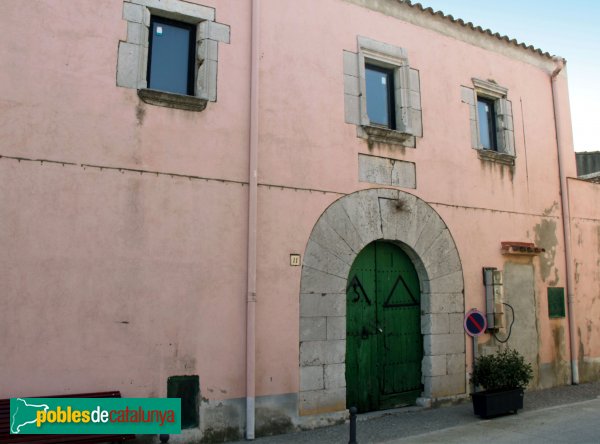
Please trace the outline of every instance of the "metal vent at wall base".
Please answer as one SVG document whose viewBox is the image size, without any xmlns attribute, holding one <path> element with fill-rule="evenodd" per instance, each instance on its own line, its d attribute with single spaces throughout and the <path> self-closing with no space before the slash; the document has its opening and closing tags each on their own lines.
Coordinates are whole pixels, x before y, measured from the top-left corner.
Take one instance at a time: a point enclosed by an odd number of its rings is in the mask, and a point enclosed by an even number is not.
<svg viewBox="0 0 600 444">
<path fill-rule="evenodd" d="M 199 426 L 199 378 L 196 374 L 189 376 L 172 376 L 167 379 L 167 397 L 172 398 L 181 398 L 181 425 L 182 429 L 194 428 Z"/>
</svg>

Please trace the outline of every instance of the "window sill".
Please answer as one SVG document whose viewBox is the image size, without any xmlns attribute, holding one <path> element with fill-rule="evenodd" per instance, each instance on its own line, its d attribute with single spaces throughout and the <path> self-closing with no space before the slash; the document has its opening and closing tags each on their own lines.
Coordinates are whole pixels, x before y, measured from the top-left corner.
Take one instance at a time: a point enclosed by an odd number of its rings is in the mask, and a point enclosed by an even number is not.
<svg viewBox="0 0 600 444">
<path fill-rule="evenodd" d="M 515 156 L 486 149 L 477 149 L 479 159 L 490 161 L 510 166 L 515 166 Z"/>
<path fill-rule="evenodd" d="M 177 94 L 149 89 L 139 89 L 138 94 L 139 98 L 146 103 L 153 105 L 198 112 L 203 111 L 206 107 L 208 101 L 197 97 Z"/>
<path fill-rule="evenodd" d="M 374 126 L 363 125 L 361 127 L 363 135 L 361 137 L 368 139 L 369 142 L 383 143 L 400 145 L 415 148 L 415 138 L 413 135 L 386 128 Z"/>
</svg>

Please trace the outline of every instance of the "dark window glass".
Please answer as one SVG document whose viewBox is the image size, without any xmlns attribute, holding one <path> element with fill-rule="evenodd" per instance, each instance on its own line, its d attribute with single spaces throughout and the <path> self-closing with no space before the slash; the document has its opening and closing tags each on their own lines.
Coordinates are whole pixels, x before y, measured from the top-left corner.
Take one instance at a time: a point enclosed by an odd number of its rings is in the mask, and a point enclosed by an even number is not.
<svg viewBox="0 0 600 444">
<path fill-rule="evenodd" d="M 366 83 L 366 90 L 367 112 L 370 122 L 373 124 L 395 129 L 394 95 L 393 74 L 393 70 L 370 65 L 365 65 Z"/>
<path fill-rule="evenodd" d="M 496 135 L 496 127 L 495 118 L 494 101 L 489 99 L 482 98 L 478 98 L 478 113 L 479 125 L 480 139 L 483 149 L 497 150 Z"/>
<path fill-rule="evenodd" d="M 157 90 L 192 96 L 194 92 L 193 84 L 194 74 L 195 26 L 152 16 L 150 30 L 148 71 L 147 76 L 149 88 Z"/>
</svg>

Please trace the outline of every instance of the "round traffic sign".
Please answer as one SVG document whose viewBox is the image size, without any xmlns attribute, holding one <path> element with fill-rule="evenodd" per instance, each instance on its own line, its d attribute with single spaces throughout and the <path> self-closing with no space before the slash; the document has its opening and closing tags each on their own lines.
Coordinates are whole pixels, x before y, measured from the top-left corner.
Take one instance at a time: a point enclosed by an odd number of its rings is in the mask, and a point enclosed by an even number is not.
<svg viewBox="0 0 600 444">
<path fill-rule="evenodd" d="M 467 334 L 471 336 L 479 336 L 485 331 L 487 327 L 487 323 L 486 316 L 481 312 L 477 310 L 473 309 L 468 312 L 465 317 L 464 323 L 464 327 Z"/>
</svg>

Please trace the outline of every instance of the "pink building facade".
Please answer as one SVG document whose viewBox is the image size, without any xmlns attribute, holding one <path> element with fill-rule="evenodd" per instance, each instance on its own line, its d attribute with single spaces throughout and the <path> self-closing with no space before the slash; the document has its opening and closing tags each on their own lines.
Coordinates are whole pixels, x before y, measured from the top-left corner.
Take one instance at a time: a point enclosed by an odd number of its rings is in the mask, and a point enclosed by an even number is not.
<svg viewBox="0 0 600 444">
<path fill-rule="evenodd" d="M 236 439 L 334 423 L 345 418 L 365 379 L 370 380 L 363 411 L 413 403 L 425 405 L 468 396 L 473 348 L 463 324 L 466 312 L 479 308 L 495 326 L 478 338 L 477 353 L 491 353 L 505 344 L 520 351 L 535 368 L 532 389 L 597 380 L 600 362 L 600 185 L 576 179 L 565 62 L 561 59 L 421 7 L 394 0 L 250 0 L 100 0 L 92 2 L 7 0 L 0 3 L 4 34 L 0 52 L 1 172 L 0 267 L 1 398 L 117 390 L 127 397 L 164 397 L 179 390 L 192 399 L 191 426 L 173 441 Z M 173 28 L 190 36 L 183 93 L 157 84 L 161 68 L 175 62 L 156 49 Z M 372 251 L 390 251 L 388 269 Z M 400 315 L 411 319 L 417 329 L 404 332 Z M 408 371 L 418 385 L 401 387 Z M 411 264 L 400 271 L 394 264 L 401 260 Z"/>
</svg>

